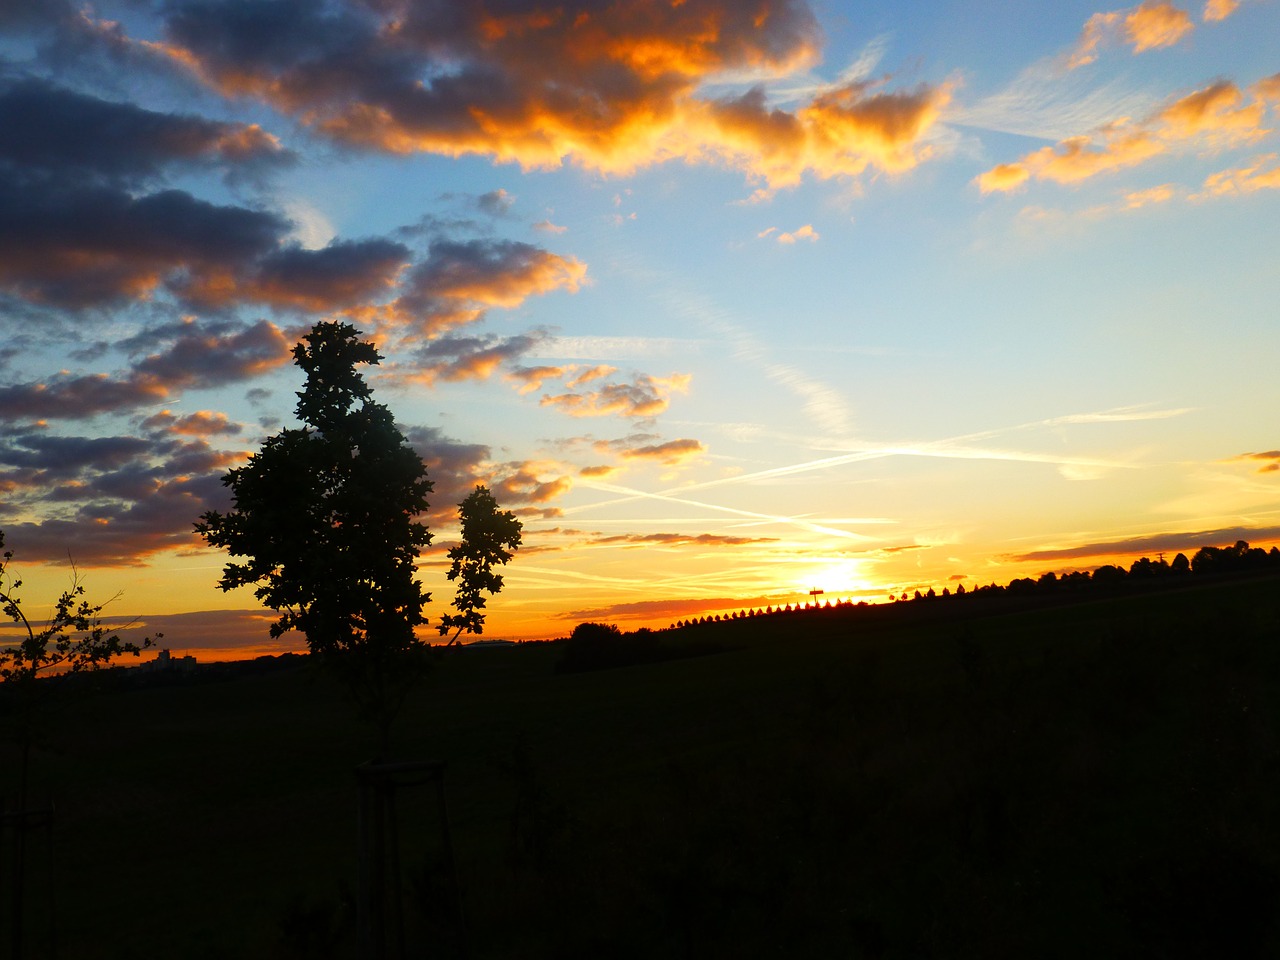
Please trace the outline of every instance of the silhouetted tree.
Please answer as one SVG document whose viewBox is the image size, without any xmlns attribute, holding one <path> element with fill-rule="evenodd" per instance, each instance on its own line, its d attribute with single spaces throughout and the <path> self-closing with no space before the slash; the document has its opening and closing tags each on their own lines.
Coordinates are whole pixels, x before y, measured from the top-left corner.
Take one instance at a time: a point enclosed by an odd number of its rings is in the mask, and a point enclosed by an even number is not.
<svg viewBox="0 0 1280 960">
<path fill-rule="evenodd" d="M 127 642 L 103 625 L 102 616 L 106 603 L 92 604 L 73 564 L 70 586 L 55 601 L 53 615 L 39 628 L 27 618 L 17 591 L 23 587 L 22 580 L 11 578 L 9 567 L 14 553 L 6 549 L 0 559 L 0 610 L 18 628 L 18 642 L 0 647 L 0 687 L 10 700 L 11 718 L 6 724 L 7 732 L 16 739 L 19 750 L 14 816 L 21 818 L 26 815 L 31 749 L 41 696 L 47 692 L 46 684 L 39 682 L 43 673 L 78 673 L 100 669 L 124 653 L 135 656 L 154 643 L 150 636 L 138 643 Z M 15 819 L 7 882 L 12 884 L 9 922 L 10 952 L 15 958 L 21 954 L 25 857 L 25 821 Z M 5 546 L 4 532 L 0 530 L 0 550 Z"/>
<path fill-rule="evenodd" d="M 292 629 L 302 630 L 312 653 L 344 681 L 362 713 L 377 727 L 381 751 L 386 751 L 390 726 L 408 690 L 424 670 L 427 645 L 415 631 L 425 620 L 421 609 L 430 599 L 415 576 L 414 560 L 432 537 L 420 519 L 432 487 L 421 458 L 409 447 L 386 407 L 373 401 L 358 366 L 381 361 L 372 343 L 361 340 L 357 329 L 346 323 L 319 323 L 293 350 L 294 361 L 307 375 L 295 412 L 304 427 L 284 430 L 269 438 L 245 466 L 231 470 L 222 480 L 232 491 L 233 508 L 229 513 L 207 512 L 195 526 L 209 544 L 247 560 L 228 563 L 218 585 L 224 591 L 253 584 L 258 599 L 281 614 L 270 630 L 274 638 Z"/>
<path fill-rule="evenodd" d="M 447 553 L 453 563 L 446 578 L 460 581 L 452 605 L 460 613 L 443 615 L 438 630 L 442 636 L 455 629 L 450 645 L 464 632 L 482 634 L 485 615 L 480 611 L 486 606 L 485 591 L 494 596 L 503 588 L 502 576 L 492 571 L 494 567 L 506 564 L 520 546 L 522 523 L 509 511 L 499 511 L 497 502 L 485 486 L 478 484 L 459 506 L 462 540 Z"/>
</svg>

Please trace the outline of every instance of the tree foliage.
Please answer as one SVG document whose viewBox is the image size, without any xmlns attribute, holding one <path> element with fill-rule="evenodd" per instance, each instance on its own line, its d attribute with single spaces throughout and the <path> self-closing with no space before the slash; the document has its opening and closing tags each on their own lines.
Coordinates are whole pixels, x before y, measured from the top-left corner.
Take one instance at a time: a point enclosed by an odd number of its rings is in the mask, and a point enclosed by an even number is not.
<svg viewBox="0 0 1280 960">
<path fill-rule="evenodd" d="M 464 632 L 482 634 L 485 615 L 482 611 L 487 604 L 483 593 L 496 594 L 502 589 L 503 579 L 493 568 L 506 564 L 520 546 L 522 523 L 509 511 L 500 511 L 496 500 L 485 486 L 479 485 L 458 505 L 461 524 L 461 542 L 447 553 L 453 563 L 446 577 L 451 581 L 459 581 L 452 605 L 459 613 L 444 615 L 438 628 L 442 636 L 453 630 L 452 644 Z"/>
<path fill-rule="evenodd" d="M 53 615 L 39 628 L 27 618 L 17 592 L 23 585 L 21 580 L 11 578 L 9 567 L 14 553 L 6 549 L 0 562 L 0 604 L 6 617 L 19 628 L 19 638 L 16 644 L 0 646 L 0 682 L 22 684 L 34 680 L 43 673 L 80 672 L 97 669 L 123 654 L 138 655 L 154 641 L 146 637 L 141 643 L 125 642 L 103 625 L 102 618 L 106 603 L 94 604 L 88 600 L 78 572 L 73 565 L 71 585 L 56 599 Z M 0 549 L 5 545 L 4 533 L 0 530 Z"/>
<path fill-rule="evenodd" d="M 409 447 L 387 407 L 375 402 L 358 366 L 378 364 L 382 357 L 349 323 L 320 323 L 293 349 L 294 360 L 307 376 L 294 413 L 304 426 L 271 436 L 245 466 L 231 470 L 222 480 L 233 492 L 230 513 L 206 512 L 195 527 L 207 542 L 245 560 L 228 563 L 218 585 L 224 591 L 252 585 L 259 600 L 281 614 L 270 630 L 273 637 L 295 628 L 304 632 L 310 651 L 338 671 L 366 715 L 378 726 L 385 749 L 389 725 L 411 683 L 422 670 L 426 645 L 417 634 L 429 596 L 415 577 L 415 561 L 432 536 L 418 518 L 426 511 L 432 486 L 421 458 Z"/>
</svg>

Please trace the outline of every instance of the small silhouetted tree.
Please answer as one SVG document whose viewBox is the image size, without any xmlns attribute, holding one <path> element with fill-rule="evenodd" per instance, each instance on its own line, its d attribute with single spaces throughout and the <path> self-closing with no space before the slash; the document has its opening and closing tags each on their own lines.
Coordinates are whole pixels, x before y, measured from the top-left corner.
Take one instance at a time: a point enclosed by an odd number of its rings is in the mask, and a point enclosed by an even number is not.
<svg viewBox="0 0 1280 960">
<path fill-rule="evenodd" d="M 386 753 L 390 726 L 408 690 L 425 670 L 428 644 L 416 634 L 429 596 L 415 577 L 415 560 L 432 537 L 421 520 L 432 486 L 421 458 L 409 447 L 387 407 L 376 402 L 357 367 L 377 364 L 382 358 L 351 324 L 320 322 L 293 350 L 294 361 L 307 375 L 295 412 L 303 426 L 271 436 L 245 466 L 231 470 L 222 481 L 232 492 L 232 511 L 205 513 L 195 527 L 208 543 L 246 560 L 227 564 L 218 585 L 224 591 L 251 585 L 260 601 L 281 614 L 269 631 L 275 638 L 294 628 L 303 631 L 311 653 L 341 677 L 363 715 L 376 726 L 381 752 Z"/>
<path fill-rule="evenodd" d="M 485 486 L 478 484 L 459 506 L 462 540 L 447 553 L 453 563 L 446 578 L 460 581 L 452 605 L 459 613 L 443 615 L 438 630 L 442 636 L 454 629 L 451 645 L 463 632 L 482 634 L 485 615 L 482 611 L 486 604 L 485 591 L 494 596 L 502 589 L 503 577 L 494 572 L 494 567 L 506 564 L 520 546 L 522 523 L 509 511 L 500 511 L 495 499 Z"/>
<path fill-rule="evenodd" d="M 70 584 L 55 601 L 53 615 L 41 626 L 32 623 L 25 613 L 18 592 L 24 584 L 9 573 L 13 552 L 5 549 L 0 560 L 0 610 L 18 629 L 18 642 L 0 646 L 0 686 L 14 711 L 7 732 L 17 740 L 19 751 L 14 817 L 21 818 L 26 815 L 31 748 L 40 704 L 49 691 L 42 674 L 91 672 L 109 665 L 117 657 L 127 654 L 135 656 L 155 642 L 149 636 L 138 643 L 124 641 L 101 622 L 106 603 L 91 603 L 86 597 L 86 590 L 73 564 Z M 16 818 L 6 883 L 10 885 L 10 953 L 15 957 L 22 955 L 25 855 L 25 821 Z M 5 546 L 4 532 L 0 530 L 0 550 Z"/>
<path fill-rule="evenodd" d="M 135 656 L 154 643 L 151 637 L 145 638 L 139 643 L 127 642 L 103 625 L 102 616 L 106 603 L 90 603 L 77 570 L 73 564 L 70 584 L 55 602 L 53 615 L 41 626 L 32 623 L 26 615 L 17 592 L 23 585 L 21 580 L 12 578 L 9 568 L 14 553 L 7 549 L 0 560 L 0 610 L 19 630 L 18 642 L 0 647 L 0 681 L 6 694 L 13 697 L 17 722 L 12 728 L 22 747 L 19 776 L 19 810 L 25 801 L 25 789 L 34 714 L 43 689 L 37 689 L 37 682 L 43 674 L 78 673 L 100 669 L 124 653 Z M 0 548 L 4 548 L 4 533 L 0 530 Z"/>
</svg>

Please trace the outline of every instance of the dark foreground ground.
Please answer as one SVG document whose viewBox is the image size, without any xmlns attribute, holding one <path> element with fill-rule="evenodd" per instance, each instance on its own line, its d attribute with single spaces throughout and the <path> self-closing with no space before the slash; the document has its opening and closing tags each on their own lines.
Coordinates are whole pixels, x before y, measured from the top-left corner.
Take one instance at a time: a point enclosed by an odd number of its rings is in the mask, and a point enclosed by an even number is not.
<svg viewBox="0 0 1280 960">
<path fill-rule="evenodd" d="M 956 616 L 839 611 L 735 621 L 683 631 L 665 642 L 719 644 L 722 652 L 614 669 L 557 674 L 563 645 L 534 645 L 454 654 L 406 709 L 397 732 L 399 756 L 447 761 L 447 797 L 465 922 L 458 923 L 434 795 L 405 793 L 402 826 L 409 943 L 428 941 L 439 956 L 510 957 L 1280 957 L 1280 583 L 1275 577 L 1013 613 L 997 604 Z M 356 766 L 370 754 L 370 740 L 335 689 L 301 665 L 254 677 L 86 693 L 51 716 L 33 757 L 34 796 L 57 804 L 52 856 L 33 840 L 28 956 L 44 956 L 51 936 L 61 958 L 352 957 Z M 11 793 L 14 751 L 6 747 L 0 792 Z"/>
</svg>

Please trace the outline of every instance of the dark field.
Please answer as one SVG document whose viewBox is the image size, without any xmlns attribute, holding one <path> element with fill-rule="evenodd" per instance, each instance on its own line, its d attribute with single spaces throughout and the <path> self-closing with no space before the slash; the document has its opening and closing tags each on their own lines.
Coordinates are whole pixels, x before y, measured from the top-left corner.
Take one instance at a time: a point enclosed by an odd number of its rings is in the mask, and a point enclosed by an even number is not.
<svg viewBox="0 0 1280 960">
<path fill-rule="evenodd" d="M 721 652 L 614 669 L 557 674 L 562 643 L 451 653 L 403 713 L 395 732 L 395 756 L 447 761 L 447 801 L 472 957 L 1280 957 L 1280 580 L 1272 576 L 1057 607 L 951 601 L 740 620 L 663 634 L 663 643 L 719 644 Z M 57 803 L 52 872 L 39 835 L 32 839 L 28 956 L 46 955 L 51 908 L 61 958 L 352 957 L 355 949 L 349 900 L 355 874 L 355 766 L 371 754 L 373 739 L 332 686 L 304 666 L 217 682 L 89 692 L 52 713 L 32 759 L 33 800 Z M 435 944 L 435 956 L 460 956 L 465 936 L 451 902 L 434 793 L 405 793 L 401 823 L 410 942 Z"/>
</svg>

